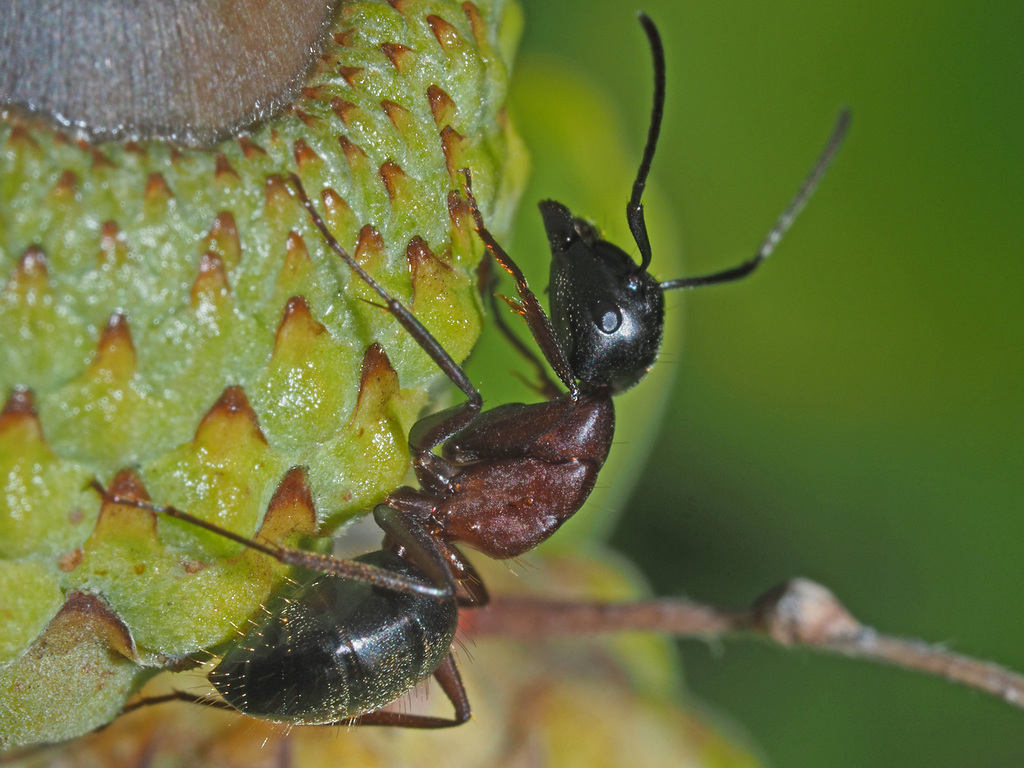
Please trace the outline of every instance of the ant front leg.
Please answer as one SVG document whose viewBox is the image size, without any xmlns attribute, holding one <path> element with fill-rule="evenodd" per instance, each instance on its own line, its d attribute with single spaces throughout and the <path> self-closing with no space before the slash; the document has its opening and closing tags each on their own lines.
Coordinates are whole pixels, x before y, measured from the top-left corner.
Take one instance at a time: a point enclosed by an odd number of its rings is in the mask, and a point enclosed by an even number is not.
<svg viewBox="0 0 1024 768">
<path fill-rule="evenodd" d="M 557 341 L 549 319 L 518 265 L 497 242 L 487 228 L 472 190 L 471 172 L 467 169 L 462 169 L 466 184 L 466 193 L 477 233 L 494 259 L 514 278 L 522 307 L 515 310 L 523 316 L 546 361 L 550 364 L 558 378 L 575 400 L 579 394 L 575 378 L 565 353 Z M 541 374 L 546 394 L 557 389 L 547 376 L 534 355 L 516 340 L 513 345 L 531 361 Z M 512 338 L 511 334 L 505 331 L 506 336 Z"/>
<path fill-rule="evenodd" d="M 519 302 L 497 293 L 499 286 L 499 273 L 492 267 L 495 260 L 486 262 L 482 266 L 487 268 L 486 282 L 482 290 L 491 312 L 491 320 L 506 340 L 530 365 L 535 371 L 537 381 L 530 381 L 516 372 L 512 372 L 516 377 L 521 379 L 526 385 L 549 400 L 553 400 L 564 394 L 548 374 L 547 368 L 535 352 L 525 344 L 512 330 L 504 318 L 505 313 L 499 305 L 499 297 L 517 314 L 522 314 L 522 307 Z M 487 238 L 494 240 L 488 231 Z"/>
</svg>

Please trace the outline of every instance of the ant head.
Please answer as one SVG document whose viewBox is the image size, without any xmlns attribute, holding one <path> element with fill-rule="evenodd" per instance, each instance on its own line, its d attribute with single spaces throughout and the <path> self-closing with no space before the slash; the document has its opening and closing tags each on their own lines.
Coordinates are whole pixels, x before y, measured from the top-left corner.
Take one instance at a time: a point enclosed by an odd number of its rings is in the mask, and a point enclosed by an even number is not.
<svg viewBox="0 0 1024 768">
<path fill-rule="evenodd" d="M 574 375 L 585 391 L 610 387 L 612 395 L 638 384 L 656 360 L 662 339 L 664 301 L 661 286 L 620 248 L 602 239 L 588 222 L 573 216 L 567 207 L 554 201 L 543 201 L 540 206 L 552 254 L 550 281 L 550 317 L 554 333 Z"/>
<path fill-rule="evenodd" d="M 654 62 L 655 90 L 647 140 L 630 199 L 626 207 L 627 221 L 642 258 L 638 266 L 623 250 L 601 238 L 591 224 L 574 216 L 564 205 L 549 200 L 539 204 L 552 253 L 550 289 L 551 327 L 571 373 L 583 391 L 609 391 L 613 396 L 639 383 L 657 358 L 663 333 L 664 291 L 731 282 L 749 275 L 769 256 L 817 186 L 845 137 L 851 116 L 848 110 L 841 111 L 828 143 L 807 178 L 753 257 L 734 267 L 715 273 L 658 282 L 647 271 L 652 255 L 641 201 L 660 131 L 665 101 L 665 58 L 660 36 L 653 22 L 641 12 L 639 18 L 650 45 Z M 573 390 L 565 375 L 559 374 L 563 382 Z"/>
<path fill-rule="evenodd" d="M 622 249 L 602 239 L 591 224 L 574 216 L 564 205 L 550 200 L 539 204 L 552 253 L 550 292 L 551 321 L 555 335 L 582 390 L 609 389 L 613 395 L 631 388 L 644 377 L 657 358 L 662 338 L 664 301 L 661 288 L 647 271 L 651 256 L 641 199 L 659 135 L 665 99 L 665 64 L 662 43 L 654 23 L 643 13 L 638 15 L 651 47 L 654 60 L 655 96 L 646 145 L 627 210 L 627 220 L 642 255 L 639 266 Z"/>
</svg>

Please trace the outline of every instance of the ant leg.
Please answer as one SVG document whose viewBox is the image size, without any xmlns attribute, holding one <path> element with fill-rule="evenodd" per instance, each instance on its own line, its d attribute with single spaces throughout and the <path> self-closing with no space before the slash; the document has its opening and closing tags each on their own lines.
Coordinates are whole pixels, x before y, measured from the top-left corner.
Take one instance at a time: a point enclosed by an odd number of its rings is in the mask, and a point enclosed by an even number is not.
<svg viewBox="0 0 1024 768">
<path fill-rule="evenodd" d="M 463 370 L 430 332 L 401 302 L 394 298 L 341 247 L 311 202 L 298 176 L 292 172 L 290 178 L 293 188 L 315 227 L 319 230 L 328 246 L 348 265 L 351 270 L 382 298 L 390 312 L 431 358 L 440 369 L 468 397 L 466 402 L 420 420 L 410 433 L 410 448 L 419 456 L 429 452 L 472 422 L 482 408 L 482 397 Z"/>
<path fill-rule="evenodd" d="M 89 485 L 106 500 L 116 504 L 131 506 L 178 519 L 263 553 L 287 565 L 293 565 L 331 575 L 358 580 L 376 587 L 402 593 L 414 593 L 441 599 L 450 599 L 456 595 L 459 580 L 470 597 L 466 605 L 484 605 L 489 598 L 476 571 L 454 548 L 438 539 L 423 525 L 420 515 L 379 503 L 374 510 L 374 519 L 387 536 L 405 551 L 407 560 L 418 566 L 431 583 L 357 561 L 345 560 L 314 552 L 262 542 L 239 535 L 173 507 L 131 498 L 112 496 L 94 479 Z"/>
<path fill-rule="evenodd" d="M 458 562 L 453 564 L 453 568 L 458 568 L 460 573 L 458 577 L 460 585 L 466 590 L 467 596 L 458 600 L 461 607 L 484 608 L 490 601 L 490 596 L 482 579 L 474 567 L 453 545 L 448 548 L 454 553 L 451 559 Z"/>
<path fill-rule="evenodd" d="M 442 598 L 453 598 L 457 590 L 456 578 L 439 540 L 427 529 L 418 515 L 384 504 L 378 504 L 373 511 L 374 519 L 391 541 L 401 547 L 403 557 L 418 567 L 438 589 L 443 591 Z"/>
<path fill-rule="evenodd" d="M 463 682 L 454 661 L 453 657 L 450 653 L 433 674 L 455 709 L 455 717 L 451 719 L 405 713 L 386 711 L 371 712 L 333 725 L 366 725 L 391 726 L 426 729 L 446 728 L 461 725 L 469 720 L 471 713 L 470 707 Z"/>
<path fill-rule="evenodd" d="M 124 715 L 146 707 L 174 701 L 178 701 L 238 713 L 237 709 L 224 701 L 191 694 L 180 691 L 172 691 L 171 693 L 155 696 L 140 698 L 125 705 L 120 714 Z"/>
<path fill-rule="evenodd" d="M 455 708 L 455 717 L 450 719 L 386 711 L 371 712 L 351 719 L 324 725 L 375 725 L 430 729 L 453 727 L 465 723 L 470 718 L 470 707 L 464 685 L 450 653 L 434 673 L 442 689 Z M 121 716 L 149 706 L 178 701 L 238 713 L 237 709 L 226 702 L 178 691 L 174 691 L 165 695 L 141 698 L 126 705 L 121 712 Z"/>
<path fill-rule="evenodd" d="M 396 505 L 380 504 L 374 509 L 374 519 L 387 536 L 390 544 L 399 546 L 402 557 L 417 566 L 433 584 L 446 590 L 445 597 L 455 597 L 462 606 L 482 607 L 488 603 L 489 596 L 481 578 L 475 569 L 455 547 L 438 536 L 424 525 L 423 510 L 418 510 L 414 502 L 408 506 L 400 505 L 403 500 L 400 496 L 395 499 Z"/>
<path fill-rule="evenodd" d="M 110 495 L 98 481 L 94 480 L 88 485 L 100 494 L 105 501 L 120 505 L 131 506 L 180 520 L 270 556 L 282 563 L 341 577 L 355 579 L 385 589 L 402 593 L 413 593 L 442 599 L 451 598 L 453 591 L 446 581 L 439 580 L 429 584 L 419 579 L 356 561 L 344 560 L 332 556 L 260 541 L 242 536 L 168 505 L 160 505 L 137 499 Z"/>
<path fill-rule="evenodd" d="M 544 356 L 559 379 L 568 390 L 573 399 L 578 398 L 578 389 L 565 354 L 556 341 L 550 321 L 519 267 L 501 247 L 487 229 L 471 187 L 471 172 L 467 169 L 462 169 L 466 184 L 466 194 L 474 220 L 476 232 L 494 258 L 514 279 L 522 304 L 521 313 Z"/>
<path fill-rule="evenodd" d="M 546 368 L 532 349 L 526 346 L 512 331 L 504 319 L 503 311 L 499 308 L 497 299 L 498 275 L 495 270 L 489 269 L 490 275 L 485 288 L 486 296 L 491 312 L 492 320 L 498 329 L 512 346 L 535 370 L 539 383 L 526 382 L 550 401 L 562 394 L 555 383 L 550 378 Z M 516 307 L 506 297 L 501 297 L 511 306 L 514 311 L 521 314 L 521 307 Z"/>
<path fill-rule="evenodd" d="M 441 539 L 433 539 L 431 546 L 443 559 L 448 572 L 461 591 L 457 591 L 455 597 L 460 607 L 482 608 L 488 604 L 491 599 L 482 579 L 474 567 L 455 546 Z M 420 565 L 419 559 L 415 564 Z"/>
</svg>

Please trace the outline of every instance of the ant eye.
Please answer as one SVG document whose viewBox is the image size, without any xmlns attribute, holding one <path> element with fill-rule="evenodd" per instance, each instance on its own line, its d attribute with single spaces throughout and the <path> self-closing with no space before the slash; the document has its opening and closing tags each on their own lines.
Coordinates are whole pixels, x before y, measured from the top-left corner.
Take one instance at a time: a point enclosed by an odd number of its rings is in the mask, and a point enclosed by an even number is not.
<svg viewBox="0 0 1024 768">
<path fill-rule="evenodd" d="M 611 334 L 617 331 L 621 325 L 622 321 L 622 317 L 619 308 L 610 302 L 602 301 L 593 305 L 592 312 L 596 322 L 597 327 L 605 334 Z"/>
</svg>

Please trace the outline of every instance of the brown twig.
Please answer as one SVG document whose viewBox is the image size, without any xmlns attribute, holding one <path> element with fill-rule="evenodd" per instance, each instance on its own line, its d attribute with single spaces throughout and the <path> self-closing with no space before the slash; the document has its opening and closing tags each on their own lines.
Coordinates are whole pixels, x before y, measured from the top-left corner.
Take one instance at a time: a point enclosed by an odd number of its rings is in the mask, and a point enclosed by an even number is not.
<svg viewBox="0 0 1024 768">
<path fill-rule="evenodd" d="M 936 645 L 884 635 L 858 621 L 827 588 L 807 579 L 795 579 L 766 592 L 747 610 L 729 611 L 679 598 L 621 603 L 563 602 L 526 598 L 494 598 L 486 608 L 471 610 L 472 624 L 476 633 L 528 639 L 635 630 L 662 633 L 679 637 L 716 638 L 739 634 L 752 634 L 764 637 L 784 646 L 798 646 L 889 664 L 929 674 L 992 694 L 1019 708 L 1024 708 L 1024 676 L 997 665 L 954 653 Z"/>
</svg>

